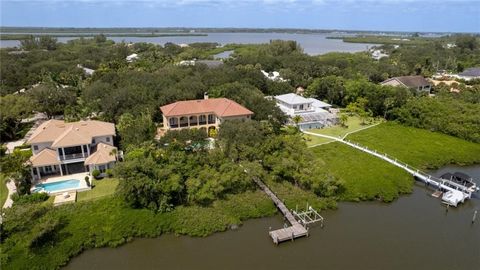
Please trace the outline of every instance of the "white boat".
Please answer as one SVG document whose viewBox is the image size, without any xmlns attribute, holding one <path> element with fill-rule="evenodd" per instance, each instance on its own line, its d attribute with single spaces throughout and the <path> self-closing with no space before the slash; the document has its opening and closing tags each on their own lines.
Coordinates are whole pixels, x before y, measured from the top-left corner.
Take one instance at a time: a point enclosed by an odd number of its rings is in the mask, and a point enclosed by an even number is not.
<svg viewBox="0 0 480 270">
<path fill-rule="evenodd" d="M 451 190 L 446 192 L 445 192 L 442 197 L 442 199 L 443 203 L 456 207 L 457 207 L 458 203 L 464 202 L 465 198 L 465 197 L 464 193 L 456 190 Z"/>
</svg>

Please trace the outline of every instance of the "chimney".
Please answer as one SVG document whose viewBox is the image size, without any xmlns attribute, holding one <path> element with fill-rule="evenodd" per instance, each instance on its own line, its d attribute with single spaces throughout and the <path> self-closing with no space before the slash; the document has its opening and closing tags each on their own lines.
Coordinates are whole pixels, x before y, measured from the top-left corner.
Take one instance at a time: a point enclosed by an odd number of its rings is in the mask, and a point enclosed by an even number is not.
<svg viewBox="0 0 480 270">
<path fill-rule="evenodd" d="M 207 100 L 208 100 L 209 96 L 208 97 L 208 92 L 204 92 L 204 99 Z"/>
</svg>

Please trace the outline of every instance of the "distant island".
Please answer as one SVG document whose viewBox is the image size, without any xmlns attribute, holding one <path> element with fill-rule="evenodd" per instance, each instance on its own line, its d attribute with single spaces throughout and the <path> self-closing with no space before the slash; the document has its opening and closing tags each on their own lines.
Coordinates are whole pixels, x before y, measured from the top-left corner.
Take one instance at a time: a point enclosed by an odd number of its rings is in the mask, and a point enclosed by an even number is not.
<svg viewBox="0 0 480 270">
<path fill-rule="evenodd" d="M 412 35 L 418 32 L 385 31 L 367 30 L 354 30 L 332 29 L 313 29 L 291 28 L 230 28 L 232 27 L 222 28 L 196 27 L 163 27 L 115 28 L 85 28 L 63 27 L 8 27 L 2 26 L 0 29 L 0 33 L 86 33 L 90 34 L 107 33 L 111 34 L 114 33 L 128 34 L 135 33 L 141 34 L 150 33 L 157 33 L 161 34 L 168 33 L 186 33 L 190 34 L 199 33 L 286 33 L 309 34 L 329 33 L 348 34 L 371 35 Z M 421 32 L 420 35 L 424 36 L 434 35 L 436 36 L 450 34 L 449 32 Z"/>
<path fill-rule="evenodd" d="M 39 36 L 40 33 L 44 37 L 46 35 L 52 37 L 75 37 L 91 38 L 98 35 L 103 35 L 106 37 L 132 37 L 151 38 L 160 37 L 193 36 L 208 36 L 208 34 L 202 33 L 84 33 L 80 32 L 76 33 L 63 33 L 59 32 L 54 33 L 46 32 L 40 32 L 37 34 L 29 33 L 25 34 L 21 34 L 17 33 L 13 34 L 0 34 L 0 40 L 23 40 L 28 39 L 32 36 Z"/>
</svg>

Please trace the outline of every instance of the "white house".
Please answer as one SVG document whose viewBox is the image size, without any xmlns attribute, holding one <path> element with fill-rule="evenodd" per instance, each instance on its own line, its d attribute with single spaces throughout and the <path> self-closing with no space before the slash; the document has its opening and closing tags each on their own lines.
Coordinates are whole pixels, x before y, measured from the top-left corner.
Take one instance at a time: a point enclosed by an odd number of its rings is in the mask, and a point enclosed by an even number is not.
<svg viewBox="0 0 480 270">
<path fill-rule="evenodd" d="M 134 54 L 129 55 L 126 57 L 126 61 L 128 62 L 132 62 L 138 59 L 139 58 L 138 54 L 134 53 Z"/>
<path fill-rule="evenodd" d="M 34 132 L 27 142 L 31 147 L 33 155 L 29 161 L 32 171 L 31 171 L 33 179 L 39 179 L 55 174 L 65 175 L 83 172 L 91 172 L 96 169 L 103 172 L 107 169 L 112 168 L 117 159 L 116 149 L 113 145 L 113 138 L 116 134 L 114 124 L 100 121 L 83 121 L 67 123 L 60 120 L 50 120 L 41 124 Z"/>
<path fill-rule="evenodd" d="M 375 51 L 374 49 L 371 53 L 372 58 L 376 60 L 379 60 L 384 57 L 389 57 L 389 55 L 384 52 L 384 51 L 376 49 Z"/>
<path fill-rule="evenodd" d="M 269 73 L 263 70 L 261 70 L 262 74 L 268 79 L 274 81 L 282 82 L 286 82 L 287 80 L 281 77 L 279 73 L 280 72 L 274 71 Z"/>
<path fill-rule="evenodd" d="M 290 124 L 294 124 L 292 119 L 297 116 L 300 116 L 300 121 L 298 124 L 299 128 L 304 129 L 322 128 L 334 124 L 338 121 L 338 117 L 329 111 L 331 105 L 313 98 L 305 98 L 293 93 L 281 95 L 274 97 L 278 107 L 287 115 L 290 117 Z"/>
</svg>

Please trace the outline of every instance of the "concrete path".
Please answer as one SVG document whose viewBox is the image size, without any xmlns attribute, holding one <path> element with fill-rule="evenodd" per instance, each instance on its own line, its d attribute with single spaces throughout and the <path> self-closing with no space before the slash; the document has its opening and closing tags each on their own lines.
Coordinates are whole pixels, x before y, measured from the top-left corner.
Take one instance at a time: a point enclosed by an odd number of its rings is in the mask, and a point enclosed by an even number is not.
<svg viewBox="0 0 480 270">
<path fill-rule="evenodd" d="M 26 134 L 24 138 L 16 141 L 8 142 L 6 143 L 7 149 L 6 153 L 9 154 L 13 153 L 14 149 L 19 146 L 23 145 L 32 135 L 36 128 L 42 124 L 47 118 L 43 113 L 36 113 L 34 117 L 27 119 L 21 121 L 25 123 L 35 121 L 34 125 L 31 128 Z"/>
<path fill-rule="evenodd" d="M 12 196 L 15 192 L 16 194 L 16 188 L 15 184 L 13 180 L 11 180 L 6 183 L 6 184 L 8 191 L 8 196 L 3 206 L 3 208 L 8 208 L 12 206 L 13 202 L 11 198 L 11 194 Z"/>
</svg>

